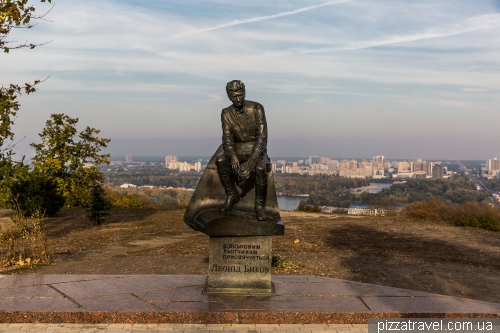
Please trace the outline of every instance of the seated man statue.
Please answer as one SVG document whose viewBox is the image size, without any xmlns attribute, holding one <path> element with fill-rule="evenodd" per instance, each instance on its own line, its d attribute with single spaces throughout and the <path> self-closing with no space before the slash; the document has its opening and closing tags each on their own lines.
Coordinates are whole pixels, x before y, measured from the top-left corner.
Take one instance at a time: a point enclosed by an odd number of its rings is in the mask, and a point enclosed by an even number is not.
<svg viewBox="0 0 500 333">
<path fill-rule="evenodd" d="M 234 104 L 222 110 L 221 116 L 223 136 L 222 135 L 223 152 L 215 159 L 219 178 L 227 196 L 225 203 L 220 210 L 224 212 L 230 211 L 235 204 L 255 185 L 255 212 L 257 221 L 266 221 L 265 209 L 267 194 L 267 186 L 268 174 L 271 168 L 271 164 L 267 154 L 267 125 L 263 106 L 258 103 L 245 100 L 245 85 L 240 80 L 234 80 L 226 84 L 226 91 L 230 100 Z M 236 187 L 236 181 L 242 190 L 241 195 Z"/>
</svg>

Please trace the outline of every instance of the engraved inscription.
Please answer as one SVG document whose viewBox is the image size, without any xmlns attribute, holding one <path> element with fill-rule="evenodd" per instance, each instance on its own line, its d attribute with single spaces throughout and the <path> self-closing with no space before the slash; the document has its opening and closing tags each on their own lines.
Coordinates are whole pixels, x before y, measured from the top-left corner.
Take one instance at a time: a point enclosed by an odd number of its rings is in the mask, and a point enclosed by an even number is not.
<svg viewBox="0 0 500 333">
<path fill-rule="evenodd" d="M 241 266 L 234 266 L 216 265 L 212 265 L 211 270 L 209 271 L 216 272 L 232 272 L 243 273 L 241 272 L 248 273 L 269 273 L 270 270 L 269 267 L 255 266 L 250 266 L 244 265 L 243 269 L 242 271 Z"/>
<path fill-rule="evenodd" d="M 265 256 L 259 255 L 259 251 L 261 250 L 261 246 L 258 244 L 241 244 L 223 243 L 223 250 L 222 259 L 226 260 L 230 259 L 239 260 L 251 260 L 268 261 L 270 260 L 269 256 L 263 255 Z"/>
</svg>

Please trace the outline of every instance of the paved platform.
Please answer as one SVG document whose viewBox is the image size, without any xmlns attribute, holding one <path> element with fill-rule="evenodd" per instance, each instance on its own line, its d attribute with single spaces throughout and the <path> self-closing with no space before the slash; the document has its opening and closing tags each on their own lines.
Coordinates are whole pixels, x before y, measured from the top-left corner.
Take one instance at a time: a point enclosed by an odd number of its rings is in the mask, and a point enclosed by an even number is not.
<svg viewBox="0 0 500 333">
<path fill-rule="evenodd" d="M 309 276 L 273 276 L 276 296 L 246 296 L 206 295 L 203 291 L 206 276 L 196 275 L 0 275 L 0 323 L 114 323 L 159 324 L 163 323 L 196 324 L 367 324 L 369 318 L 432 318 L 500 318 L 500 304 L 492 303 L 337 279 Z"/>
</svg>

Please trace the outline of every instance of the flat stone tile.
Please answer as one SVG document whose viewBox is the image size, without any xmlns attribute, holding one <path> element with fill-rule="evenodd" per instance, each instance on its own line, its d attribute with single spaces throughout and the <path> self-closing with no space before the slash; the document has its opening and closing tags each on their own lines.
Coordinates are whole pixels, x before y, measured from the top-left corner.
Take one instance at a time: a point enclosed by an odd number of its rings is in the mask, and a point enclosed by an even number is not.
<svg viewBox="0 0 500 333">
<path fill-rule="evenodd" d="M 164 302 L 172 300 L 172 298 L 176 290 L 177 289 L 168 289 L 164 290 L 156 290 L 148 291 L 137 294 L 139 296 L 149 301 L 157 301 Z"/>
<path fill-rule="evenodd" d="M 271 278 L 272 282 L 275 283 L 284 283 L 284 280 L 282 276 L 280 276 L 272 275 Z"/>
<path fill-rule="evenodd" d="M 361 298 L 373 312 L 395 312 L 438 313 L 491 313 L 496 314 L 500 313 L 500 304 L 469 300 L 451 297 L 370 297 L 366 296 Z"/>
<path fill-rule="evenodd" d="M 282 276 L 284 283 L 308 283 L 308 276 Z"/>
<path fill-rule="evenodd" d="M 276 295 L 301 295 L 324 296 L 356 296 L 358 293 L 351 287 L 349 283 L 343 282 L 345 283 L 335 283 L 331 284 L 327 283 L 289 283 L 279 284 L 275 285 Z"/>
<path fill-rule="evenodd" d="M 349 284 L 354 291 L 355 291 L 358 296 L 387 296 L 378 285 L 362 283 L 354 282 L 349 282 Z"/>
<path fill-rule="evenodd" d="M 80 304 L 88 311 L 118 311 L 122 312 L 141 311 L 158 311 L 154 306 L 131 295 L 127 294 L 120 294 L 122 295 L 105 296 L 86 298 L 75 300 Z"/>
<path fill-rule="evenodd" d="M 423 292 L 391 287 L 365 283 L 355 282 L 349 282 L 352 288 L 358 292 L 359 296 L 424 296 L 428 297 L 431 296 L 435 296 L 438 294 L 427 293 Z"/>
<path fill-rule="evenodd" d="M 46 285 L 40 285 L 38 286 L 34 286 L 16 287 L 4 289 L 0 289 L 0 298 L 22 298 L 45 297 L 65 297 L 53 289 Z"/>
<path fill-rule="evenodd" d="M 189 302 L 204 301 L 208 301 L 209 296 L 203 293 L 203 284 L 198 286 L 184 287 L 176 288 L 171 298 L 172 301 L 184 301 Z"/>
<path fill-rule="evenodd" d="M 5 288 L 19 287 L 26 286 L 35 286 L 55 283 L 77 281 L 90 280 L 94 279 L 99 276 L 93 275 L 29 275 L 0 275 L 0 289 Z"/>
<path fill-rule="evenodd" d="M 236 296 L 228 296 L 224 297 L 210 298 L 211 304 L 210 308 L 212 311 L 235 310 L 247 310 L 267 308 L 271 306 L 269 297 L 249 296 L 244 297 Z"/>
<path fill-rule="evenodd" d="M 383 286 L 379 286 L 379 287 L 386 296 L 411 296 L 411 294 L 409 290 L 398 288 Z"/>
<path fill-rule="evenodd" d="M 203 285 L 206 280 L 206 275 L 130 275 L 120 278 L 124 281 L 127 281 L 134 284 L 145 288 L 145 290 L 171 289 L 174 288 L 191 286 L 196 285 Z"/>
<path fill-rule="evenodd" d="M 228 302 L 213 302 L 210 309 L 214 311 L 230 310 L 251 311 L 283 311 L 306 312 L 367 312 L 369 311 L 363 303 L 358 298 L 354 297 L 339 298 L 333 297 L 289 297 L 283 296 L 266 299 L 261 299 L 257 298 L 247 299 L 240 303 L 236 301 L 232 303 Z"/>
<path fill-rule="evenodd" d="M 134 289 L 133 287 L 125 288 L 120 288 L 116 283 L 115 279 L 107 279 L 105 280 L 97 280 L 83 281 L 73 282 L 54 284 L 54 287 L 74 299 L 78 299 L 82 298 L 99 296 L 104 295 L 108 295 L 117 294 L 125 292 L 124 289 Z"/>
<path fill-rule="evenodd" d="M 11 299 L 7 298 L 0 301 L 0 310 L 7 311 L 82 311 L 77 305 L 65 298 L 40 298 L 18 299 Z"/>
<path fill-rule="evenodd" d="M 329 295 L 338 296 L 357 296 L 358 294 L 351 286 L 349 283 L 340 283 L 328 284 L 328 287 Z"/>
<path fill-rule="evenodd" d="M 167 312 L 206 312 L 210 311 L 210 306 L 211 302 L 169 302 L 168 309 L 167 307 Z"/>
<path fill-rule="evenodd" d="M 308 282 L 311 283 L 343 283 L 348 282 L 345 280 L 338 279 L 334 278 L 326 277 L 312 276 L 308 276 Z"/>
<path fill-rule="evenodd" d="M 321 296 L 330 295 L 331 293 L 329 284 L 317 283 L 284 283 L 275 285 L 276 295 L 308 295 Z M 347 294 L 354 294 L 354 292 L 349 285 L 345 284 L 344 288 L 336 288 L 339 289 L 344 289 L 344 295 L 347 289 Z"/>
<path fill-rule="evenodd" d="M 164 311 L 166 311 L 170 302 L 166 301 L 167 302 L 157 301 L 152 301 L 149 303 L 160 309 Z"/>
<path fill-rule="evenodd" d="M 426 292 L 410 290 L 407 291 L 413 296 L 420 297 L 428 297 L 435 296 L 433 297 L 440 296 L 439 294 L 434 294 Z"/>
</svg>

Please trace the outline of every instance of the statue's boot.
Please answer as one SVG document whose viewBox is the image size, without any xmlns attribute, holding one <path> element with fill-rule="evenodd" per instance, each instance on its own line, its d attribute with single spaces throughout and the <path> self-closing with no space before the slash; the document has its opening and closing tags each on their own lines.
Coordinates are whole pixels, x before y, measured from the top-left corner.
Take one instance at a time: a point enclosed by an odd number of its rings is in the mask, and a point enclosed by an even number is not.
<svg viewBox="0 0 500 333">
<path fill-rule="evenodd" d="M 255 207 L 256 219 L 259 221 L 264 221 L 267 219 L 265 211 L 265 208 L 267 196 L 267 190 L 268 184 L 261 185 L 256 183 L 255 188 Z"/>
<path fill-rule="evenodd" d="M 220 175 L 219 173 L 219 178 L 227 196 L 226 200 L 223 206 L 220 210 L 222 212 L 227 212 L 231 210 L 234 204 L 235 204 L 240 200 L 240 196 L 238 190 L 237 190 L 235 185 L 235 181 L 231 175 Z"/>
</svg>

